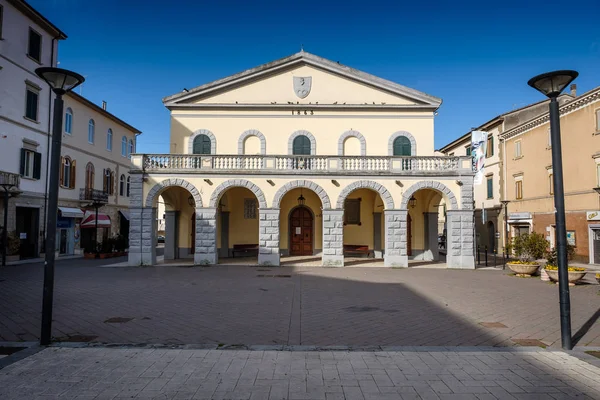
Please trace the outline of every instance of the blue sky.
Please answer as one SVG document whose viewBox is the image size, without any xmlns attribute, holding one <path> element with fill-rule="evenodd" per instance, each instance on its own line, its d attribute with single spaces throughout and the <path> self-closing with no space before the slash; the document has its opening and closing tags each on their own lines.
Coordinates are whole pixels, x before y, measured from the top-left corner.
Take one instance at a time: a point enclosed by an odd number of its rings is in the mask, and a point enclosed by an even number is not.
<svg viewBox="0 0 600 400">
<path fill-rule="evenodd" d="M 87 76 L 81 93 L 96 103 L 106 100 L 110 111 L 142 131 L 138 144 L 138 152 L 169 152 L 169 114 L 161 102 L 162 97 L 298 52 L 302 43 L 307 51 L 442 98 L 443 104 L 436 119 L 434 144 L 438 148 L 498 114 L 542 99 L 541 95 L 526 85 L 527 80 L 536 74 L 556 69 L 574 69 L 579 71 L 578 94 L 600 85 L 600 0 L 588 0 L 575 2 L 530 0 L 494 2 L 440 1 L 411 2 L 405 1 L 281 1 L 128 0 L 27 0 L 70 37 L 60 43 L 59 65 Z"/>
</svg>

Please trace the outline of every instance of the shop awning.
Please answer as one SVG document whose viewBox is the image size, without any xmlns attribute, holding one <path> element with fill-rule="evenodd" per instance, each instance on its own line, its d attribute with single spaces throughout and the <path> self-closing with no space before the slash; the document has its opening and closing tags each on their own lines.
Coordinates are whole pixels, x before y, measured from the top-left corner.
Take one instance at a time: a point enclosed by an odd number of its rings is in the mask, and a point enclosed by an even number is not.
<svg viewBox="0 0 600 400">
<path fill-rule="evenodd" d="M 96 228 L 96 215 L 95 211 L 86 211 L 83 219 L 81 223 L 80 228 Z M 106 228 L 111 226 L 110 217 L 106 214 L 98 212 L 98 228 Z"/>
<path fill-rule="evenodd" d="M 59 210 L 62 217 L 67 218 L 83 218 L 84 214 L 82 210 L 77 208 L 63 207 L 58 207 Z"/>
<path fill-rule="evenodd" d="M 126 211 L 122 210 L 119 210 L 120 214 L 128 221 L 129 221 L 130 217 L 129 211 L 125 210 Z"/>
</svg>

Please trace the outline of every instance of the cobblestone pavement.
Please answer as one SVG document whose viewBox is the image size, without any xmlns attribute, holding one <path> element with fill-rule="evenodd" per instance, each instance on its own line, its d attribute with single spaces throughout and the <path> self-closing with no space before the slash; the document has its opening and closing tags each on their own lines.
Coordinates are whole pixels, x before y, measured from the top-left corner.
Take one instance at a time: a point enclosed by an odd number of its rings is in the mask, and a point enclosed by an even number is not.
<svg viewBox="0 0 600 400">
<path fill-rule="evenodd" d="M 459 348 L 401 349 L 397 351 L 363 352 L 331 351 L 311 352 L 267 351 L 67 348 L 49 348 L 0 370 L 0 398 L 5 400 L 94 399 L 307 399 L 323 400 L 338 399 L 550 399 L 600 399 L 600 369 L 568 354 L 527 348 L 477 351 Z"/>
<path fill-rule="evenodd" d="M 109 343 L 209 344 L 354 346 L 399 345 L 457 346 L 474 345 L 513 346 L 518 339 L 537 339 L 550 346 L 560 346 L 558 287 L 535 278 L 526 279 L 509 276 L 507 271 L 465 271 L 434 269 L 395 269 L 357 266 L 346 268 L 283 267 L 277 268 L 230 266 L 184 268 L 171 266 L 130 268 L 97 268 L 107 260 L 80 260 L 58 262 L 56 270 L 55 301 L 53 336 L 56 341 L 91 341 Z M 39 336 L 42 286 L 42 264 L 33 264 L 0 268 L 0 341 L 35 341 Z M 584 285 L 571 288 L 573 335 L 578 346 L 600 346 L 600 298 L 598 285 Z M 522 344 L 542 344 L 538 342 L 518 342 Z"/>
</svg>

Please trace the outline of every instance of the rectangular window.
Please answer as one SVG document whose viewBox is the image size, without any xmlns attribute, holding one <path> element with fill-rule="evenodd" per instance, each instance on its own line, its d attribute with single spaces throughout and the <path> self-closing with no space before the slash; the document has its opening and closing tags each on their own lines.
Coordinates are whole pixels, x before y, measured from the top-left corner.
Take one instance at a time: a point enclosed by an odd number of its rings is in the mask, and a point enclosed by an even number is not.
<svg viewBox="0 0 600 400">
<path fill-rule="evenodd" d="M 28 56 L 37 61 L 41 63 L 41 47 L 42 39 L 41 35 L 36 32 L 30 28 L 29 31 L 28 52 Z"/>
<path fill-rule="evenodd" d="M 551 132 L 550 128 L 548 128 L 548 148 L 551 148 L 552 147 Z"/>
<path fill-rule="evenodd" d="M 522 187 L 522 180 L 520 180 L 515 182 L 516 193 L 515 195 L 516 199 L 521 199 L 523 198 Z"/>
<path fill-rule="evenodd" d="M 257 217 L 257 203 L 256 199 L 250 199 L 246 198 L 245 200 L 244 198 L 244 219 L 256 219 Z"/>
<path fill-rule="evenodd" d="M 595 113 L 596 117 L 596 132 L 600 132 L 600 109 L 597 109 Z"/>
<path fill-rule="evenodd" d="M 553 179 L 553 175 L 554 174 L 550 173 L 548 178 L 549 180 L 549 194 L 552 195 L 554 194 Z"/>
<path fill-rule="evenodd" d="M 487 177 L 487 199 L 492 199 L 493 197 L 493 176 L 489 176 L 491 177 Z"/>
<path fill-rule="evenodd" d="M 486 158 L 492 157 L 494 154 L 494 139 L 492 134 L 488 134 L 487 143 L 486 154 Z"/>
<path fill-rule="evenodd" d="M 517 158 L 522 157 L 521 140 L 517 140 L 516 142 L 515 140 L 515 158 Z"/>
<path fill-rule="evenodd" d="M 597 164 L 597 186 L 600 187 L 600 164 Z"/>
<path fill-rule="evenodd" d="M 25 117 L 29 119 L 38 122 L 38 103 L 39 91 L 36 89 L 28 85 L 26 88 L 26 102 Z"/>
<path fill-rule="evenodd" d="M 466 149 L 466 156 L 471 156 L 471 146 L 467 146 Z"/>
<path fill-rule="evenodd" d="M 361 225 L 360 215 L 360 211 L 361 197 L 356 199 L 346 199 L 344 207 L 344 223 L 348 225 Z"/>
</svg>

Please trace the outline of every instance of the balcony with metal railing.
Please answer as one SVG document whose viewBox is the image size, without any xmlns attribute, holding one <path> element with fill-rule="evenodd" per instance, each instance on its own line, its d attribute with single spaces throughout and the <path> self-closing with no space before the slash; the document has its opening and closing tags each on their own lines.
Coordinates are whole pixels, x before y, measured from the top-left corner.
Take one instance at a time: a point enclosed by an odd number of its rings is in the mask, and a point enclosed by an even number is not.
<svg viewBox="0 0 600 400">
<path fill-rule="evenodd" d="M 325 156 L 275 155 L 210 155 L 188 154 L 134 154 L 131 160 L 138 170 L 155 173 L 191 173 L 208 174 L 231 173 L 250 174 L 296 174 L 319 175 L 333 174 L 339 175 L 363 173 L 367 174 L 384 175 L 457 175 L 471 172 L 471 157 L 427 156 Z"/>
<path fill-rule="evenodd" d="M 103 204 L 108 204 L 108 194 L 102 190 L 87 188 L 81 188 L 80 191 L 80 195 L 79 197 L 80 201 L 84 201 L 92 203 Z"/>
</svg>

